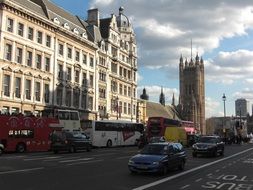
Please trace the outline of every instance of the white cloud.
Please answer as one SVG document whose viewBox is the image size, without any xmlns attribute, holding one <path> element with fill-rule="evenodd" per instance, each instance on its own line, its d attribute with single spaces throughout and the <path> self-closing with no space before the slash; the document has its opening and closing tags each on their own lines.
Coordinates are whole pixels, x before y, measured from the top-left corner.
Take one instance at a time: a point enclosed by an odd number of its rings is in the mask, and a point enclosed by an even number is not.
<svg viewBox="0 0 253 190">
<path fill-rule="evenodd" d="M 99 6 L 97 5 L 102 6 L 107 6 L 111 4 L 111 2 L 112 4 L 114 0 L 94 0 L 92 3 L 94 7 L 94 5 Z"/>
<path fill-rule="evenodd" d="M 140 82 L 143 78 L 137 71 L 137 82 Z"/>
<path fill-rule="evenodd" d="M 218 112 L 217 114 L 217 108 L 219 108 L 220 104 L 220 103 L 216 101 L 209 97 L 206 97 L 205 102 L 205 106 L 206 118 L 215 117 L 219 117 L 224 115 L 224 113 L 222 112 Z"/>
<path fill-rule="evenodd" d="M 237 50 L 239 51 L 229 52 L 220 52 L 214 60 L 210 60 L 206 61 L 205 67 L 206 75 L 206 79 L 215 82 L 219 83 L 220 82 L 226 84 L 231 84 L 238 80 L 246 82 L 250 82 L 250 78 L 252 77 L 253 67 L 253 51 L 245 50 Z"/>
<path fill-rule="evenodd" d="M 241 89 L 243 90 L 239 92 L 235 92 L 232 96 L 235 98 L 233 99 L 236 99 L 244 98 L 250 101 L 252 101 L 253 99 L 253 89 L 247 88 L 243 88 L 245 89 Z"/>
</svg>

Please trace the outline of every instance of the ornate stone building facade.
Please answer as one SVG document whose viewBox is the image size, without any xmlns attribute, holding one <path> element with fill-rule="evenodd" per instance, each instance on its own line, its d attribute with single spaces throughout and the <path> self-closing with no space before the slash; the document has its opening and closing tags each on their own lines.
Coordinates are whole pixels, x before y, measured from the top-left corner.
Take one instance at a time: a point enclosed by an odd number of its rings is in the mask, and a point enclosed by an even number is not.
<svg viewBox="0 0 253 190">
<path fill-rule="evenodd" d="M 204 62 L 202 58 L 200 59 L 197 54 L 194 61 L 191 57 L 190 62 L 183 60 L 182 55 L 180 58 L 179 66 L 180 88 L 180 93 L 178 109 L 180 114 L 180 117 L 185 120 L 193 121 L 197 130 L 202 134 L 206 134 L 205 125 L 205 90 L 204 67 Z"/>
<path fill-rule="evenodd" d="M 83 20 L 77 16 L 72 15 L 66 11 L 47 0 L 0 0 L 0 21 L 1 25 L 0 32 L 0 107 L 1 112 L 17 113 L 21 112 L 25 114 L 33 113 L 37 114 L 46 109 L 69 109 L 78 110 L 82 119 L 101 119 L 105 118 L 112 119 L 135 120 L 137 102 L 136 93 L 137 81 L 136 77 L 137 67 L 137 59 L 135 35 L 128 19 L 123 13 L 123 8 L 120 8 L 119 15 L 113 15 L 107 19 L 100 19 L 98 9 L 88 10 L 88 16 L 87 20 Z"/>
</svg>

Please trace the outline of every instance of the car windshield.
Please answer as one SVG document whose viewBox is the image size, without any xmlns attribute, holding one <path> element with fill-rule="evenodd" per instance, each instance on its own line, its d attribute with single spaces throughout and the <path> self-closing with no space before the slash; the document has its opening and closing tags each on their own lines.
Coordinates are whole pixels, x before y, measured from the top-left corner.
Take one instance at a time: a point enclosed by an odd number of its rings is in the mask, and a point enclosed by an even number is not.
<svg viewBox="0 0 253 190">
<path fill-rule="evenodd" d="M 156 155 L 160 155 L 164 154 L 165 151 L 167 147 L 166 145 L 159 145 L 155 144 L 157 145 L 153 144 L 153 146 L 151 143 L 150 145 L 146 145 L 142 151 L 141 150 L 141 154 L 145 154 Z"/>
<path fill-rule="evenodd" d="M 198 142 L 205 143 L 216 143 L 217 141 L 218 140 L 214 137 L 201 137 Z"/>
</svg>

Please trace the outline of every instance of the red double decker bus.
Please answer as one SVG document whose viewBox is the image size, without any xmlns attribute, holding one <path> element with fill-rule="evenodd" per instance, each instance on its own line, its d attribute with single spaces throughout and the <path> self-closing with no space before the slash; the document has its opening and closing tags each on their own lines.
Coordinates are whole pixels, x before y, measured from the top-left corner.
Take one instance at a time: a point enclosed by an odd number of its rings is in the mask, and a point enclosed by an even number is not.
<svg viewBox="0 0 253 190">
<path fill-rule="evenodd" d="M 14 115 L 0 115 L 0 142 L 5 146 L 5 151 L 10 152 L 23 152 L 44 151 L 48 151 L 50 148 L 50 134 L 55 130 L 62 130 L 59 124 L 59 120 L 55 118 L 39 117 L 32 116 Z"/>
<path fill-rule="evenodd" d="M 180 127 L 180 121 L 178 120 L 171 119 L 163 117 L 149 117 L 147 127 L 147 132 L 148 138 L 154 137 L 158 136 L 159 137 L 165 136 L 165 131 L 167 127 Z"/>
<path fill-rule="evenodd" d="M 180 142 L 184 145 L 188 145 L 188 136 L 195 133 L 194 123 L 190 121 L 186 121 L 171 119 L 163 117 L 150 117 L 148 120 L 147 130 L 147 134 L 148 140 L 152 138 L 153 137 L 163 137 L 168 141 Z"/>
</svg>

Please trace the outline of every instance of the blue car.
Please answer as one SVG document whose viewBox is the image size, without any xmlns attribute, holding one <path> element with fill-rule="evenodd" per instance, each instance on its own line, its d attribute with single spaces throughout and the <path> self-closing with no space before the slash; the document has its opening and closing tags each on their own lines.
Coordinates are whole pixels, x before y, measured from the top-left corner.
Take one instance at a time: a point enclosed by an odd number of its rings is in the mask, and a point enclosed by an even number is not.
<svg viewBox="0 0 253 190">
<path fill-rule="evenodd" d="M 129 160 L 128 165 L 130 172 L 135 173 L 157 173 L 166 174 L 168 171 L 168 169 L 172 169 L 177 168 L 181 170 L 183 170 L 185 166 L 186 160 L 186 154 L 184 150 L 182 145 L 180 143 L 160 142 L 158 143 L 152 143 L 145 146 L 140 153 L 134 156 Z"/>
</svg>

